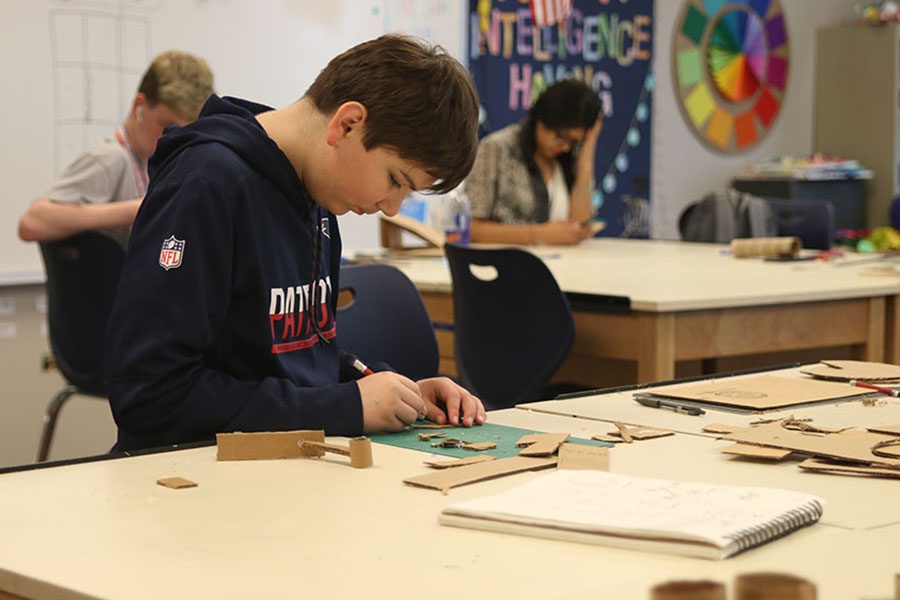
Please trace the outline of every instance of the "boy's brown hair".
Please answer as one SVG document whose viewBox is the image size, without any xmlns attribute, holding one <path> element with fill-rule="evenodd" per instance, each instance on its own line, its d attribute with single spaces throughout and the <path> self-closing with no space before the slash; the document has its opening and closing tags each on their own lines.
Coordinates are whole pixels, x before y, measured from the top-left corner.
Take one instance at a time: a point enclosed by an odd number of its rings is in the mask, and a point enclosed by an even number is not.
<svg viewBox="0 0 900 600">
<path fill-rule="evenodd" d="M 446 192 L 456 187 L 466 177 L 473 164 L 477 147 L 478 98 L 470 78 L 464 67 L 439 46 L 432 46 L 410 36 L 386 35 L 357 45 L 331 60 L 320 73 L 305 94 L 323 114 L 330 114 L 345 102 L 356 101 L 365 106 L 368 113 L 363 143 L 367 150 L 376 147 L 387 147 L 395 150 L 404 158 L 421 164 L 427 173 L 439 181 L 431 189 L 435 192 Z"/>
<path fill-rule="evenodd" d="M 191 121 L 197 118 L 203 105 L 213 92 L 213 75 L 206 61 L 194 55 L 179 51 L 171 50 L 158 55 L 151 64 L 144 75 L 138 89 L 147 99 L 151 106 L 161 103 L 167 106 L 184 118 Z"/>
</svg>

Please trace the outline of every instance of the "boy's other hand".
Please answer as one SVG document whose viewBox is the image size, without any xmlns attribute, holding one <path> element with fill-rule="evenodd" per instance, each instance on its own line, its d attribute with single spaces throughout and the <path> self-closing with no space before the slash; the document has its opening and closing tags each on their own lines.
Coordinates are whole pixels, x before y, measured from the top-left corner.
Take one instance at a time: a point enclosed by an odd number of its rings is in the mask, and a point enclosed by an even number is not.
<svg viewBox="0 0 900 600">
<path fill-rule="evenodd" d="M 435 423 L 440 424 L 450 423 L 456 425 L 461 423 L 468 428 L 474 424 L 480 425 L 486 422 L 486 413 L 481 400 L 445 376 L 418 380 L 418 388 L 426 407 L 426 417 Z M 439 403 L 445 407 L 446 413 L 440 408 Z"/>
<path fill-rule="evenodd" d="M 413 424 L 420 416 L 428 414 L 426 403 L 420 394 L 420 389 L 415 382 L 401 375 L 391 372 L 379 372 L 357 380 L 362 402 L 363 414 L 363 425 L 365 433 L 375 433 L 385 431 L 402 431 L 405 425 Z"/>
</svg>

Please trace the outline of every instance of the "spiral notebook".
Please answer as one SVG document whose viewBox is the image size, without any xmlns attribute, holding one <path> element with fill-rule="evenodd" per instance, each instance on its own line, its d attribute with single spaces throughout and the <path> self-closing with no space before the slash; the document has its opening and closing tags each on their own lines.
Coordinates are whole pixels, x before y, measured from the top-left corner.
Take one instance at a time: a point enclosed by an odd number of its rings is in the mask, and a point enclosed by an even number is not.
<svg viewBox="0 0 900 600">
<path fill-rule="evenodd" d="M 704 484 L 644 478 L 587 470 L 557 470 L 504 493 L 453 504 L 445 508 L 439 516 L 440 524 L 564 540 L 714 559 L 723 559 L 778 538 L 818 521 L 822 514 L 823 501 L 815 496 L 782 489 Z"/>
</svg>

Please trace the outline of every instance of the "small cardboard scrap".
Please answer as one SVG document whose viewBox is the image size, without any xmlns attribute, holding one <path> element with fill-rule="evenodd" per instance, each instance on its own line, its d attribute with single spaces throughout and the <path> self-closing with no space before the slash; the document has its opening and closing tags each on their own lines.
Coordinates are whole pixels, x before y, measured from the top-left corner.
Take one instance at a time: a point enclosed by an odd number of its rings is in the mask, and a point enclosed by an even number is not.
<svg viewBox="0 0 900 600">
<path fill-rule="evenodd" d="M 343 446 L 310 440 L 299 440 L 298 445 L 301 450 L 313 450 L 317 449 L 329 453 L 339 454 L 350 458 L 350 463 L 353 468 L 367 468 L 373 466 L 373 457 L 371 441 L 364 436 L 350 439 L 349 446 Z"/>
<path fill-rule="evenodd" d="M 735 426 L 718 423 L 713 423 L 707 425 L 702 428 L 702 431 L 710 433 L 728 434 L 732 433 L 737 430 L 743 428 L 740 426 Z"/>
<path fill-rule="evenodd" d="M 195 487 L 199 486 L 196 482 L 180 477 L 170 477 L 157 480 L 158 485 L 174 489 L 181 489 Z"/>
<path fill-rule="evenodd" d="M 900 380 L 900 366 L 884 363 L 847 360 L 824 360 L 817 364 L 800 368 L 801 373 L 820 379 L 839 381 L 859 380 L 873 382 L 887 382 Z"/>
<path fill-rule="evenodd" d="M 569 433 L 544 433 L 540 434 L 529 434 L 524 436 L 515 444 L 520 447 L 525 446 L 519 453 L 519 456 L 525 456 L 529 457 L 540 456 L 549 456 L 555 454 L 562 443 L 569 437 Z"/>
<path fill-rule="evenodd" d="M 872 449 L 877 443 L 887 440 L 896 439 L 896 436 L 880 434 L 853 429 L 822 436 L 814 436 L 801 432 L 785 429 L 779 422 L 755 427 L 742 429 L 723 437 L 722 439 L 754 445 L 790 450 L 816 456 L 867 464 L 875 464 L 900 469 L 900 459 L 883 458 L 873 454 Z"/>
<path fill-rule="evenodd" d="M 625 443 L 621 436 L 617 436 L 602 434 L 593 435 L 591 439 L 599 441 L 614 443 Z"/>
<path fill-rule="evenodd" d="M 650 392 L 655 396 L 685 399 L 709 403 L 749 409 L 764 410 L 827 400 L 835 400 L 858 396 L 864 393 L 857 388 L 841 383 L 804 379 L 792 379 L 770 375 L 764 375 L 735 379 L 719 380 L 694 384 L 684 384 L 655 388 Z"/>
<path fill-rule="evenodd" d="M 579 444 L 563 443 L 559 448 L 557 469 L 570 469 L 574 470 L 581 469 L 608 471 L 609 467 L 609 449 L 604 447 L 590 446 Z"/>
<path fill-rule="evenodd" d="M 867 431 L 875 433 L 881 433 L 894 436 L 896 437 L 900 437 L 900 425 L 887 425 L 881 426 L 867 427 Z"/>
<path fill-rule="evenodd" d="M 481 454 L 463 458 L 450 460 L 436 461 L 432 460 L 424 461 L 424 464 L 430 467 L 437 469 L 453 468 L 495 460 L 495 457 L 487 454 Z"/>
<path fill-rule="evenodd" d="M 557 462 L 557 456 L 543 457 L 515 456 L 438 471 L 403 479 L 406 484 L 439 490 L 446 494 L 452 488 L 494 478 L 521 472 L 543 469 L 553 467 Z"/>
<path fill-rule="evenodd" d="M 785 458 L 791 454 L 791 450 L 764 447 L 738 443 L 736 443 L 722 449 L 723 453 L 736 455 L 753 458 L 757 458 L 777 461 Z"/>
<path fill-rule="evenodd" d="M 497 444 L 493 442 L 464 442 L 461 447 L 466 450 L 479 451 L 484 451 L 496 448 Z"/>
<path fill-rule="evenodd" d="M 633 428 L 628 428 L 623 425 L 618 431 L 610 432 L 609 435 L 614 437 L 618 436 L 622 437 L 625 442 L 631 443 L 625 439 L 625 432 L 631 440 L 645 440 L 674 435 L 674 431 L 665 430 L 653 427 L 645 426 L 640 426 Z"/>
<path fill-rule="evenodd" d="M 616 426 L 618 434 L 622 439 L 626 443 L 632 443 L 633 439 L 631 435 L 627 426 L 622 423 L 616 421 L 612 423 Z M 610 435 L 615 435 L 615 433 L 610 433 Z"/>
<path fill-rule="evenodd" d="M 324 442 L 324 430 L 297 430 L 281 432 L 259 432 L 247 433 L 241 432 L 217 434 L 217 461 L 257 460 L 286 459 L 305 457 L 319 457 L 325 455 L 323 450 L 314 448 L 302 449 L 298 446 L 298 441 L 305 440 Z"/>
<path fill-rule="evenodd" d="M 444 433 L 421 433 L 417 436 L 419 441 L 428 441 L 434 438 L 440 438 L 444 437 Z"/>
<path fill-rule="evenodd" d="M 800 468 L 811 471 L 830 473 L 865 475 L 879 477 L 900 478 L 900 470 L 888 468 L 871 467 L 862 465 L 845 465 L 811 458 L 804 461 L 799 464 Z"/>
</svg>

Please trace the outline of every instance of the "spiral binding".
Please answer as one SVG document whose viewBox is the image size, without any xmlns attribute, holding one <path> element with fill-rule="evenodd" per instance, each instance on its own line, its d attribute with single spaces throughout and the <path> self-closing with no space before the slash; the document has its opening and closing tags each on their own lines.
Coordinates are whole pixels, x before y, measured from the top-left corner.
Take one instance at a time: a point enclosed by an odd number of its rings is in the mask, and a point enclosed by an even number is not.
<svg viewBox="0 0 900 600">
<path fill-rule="evenodd" d="M 770 541 L 780 538 L 797 529 L 817 522 L 823 514 L 823 507 L 819 501 L 812 501 L 805 505 L 791 510 L 767 522 L 740 530 L 725 537 L 732 541 L 728 548 L 735 550 L 730 554 L 736 554 Z"/>
</svg>

